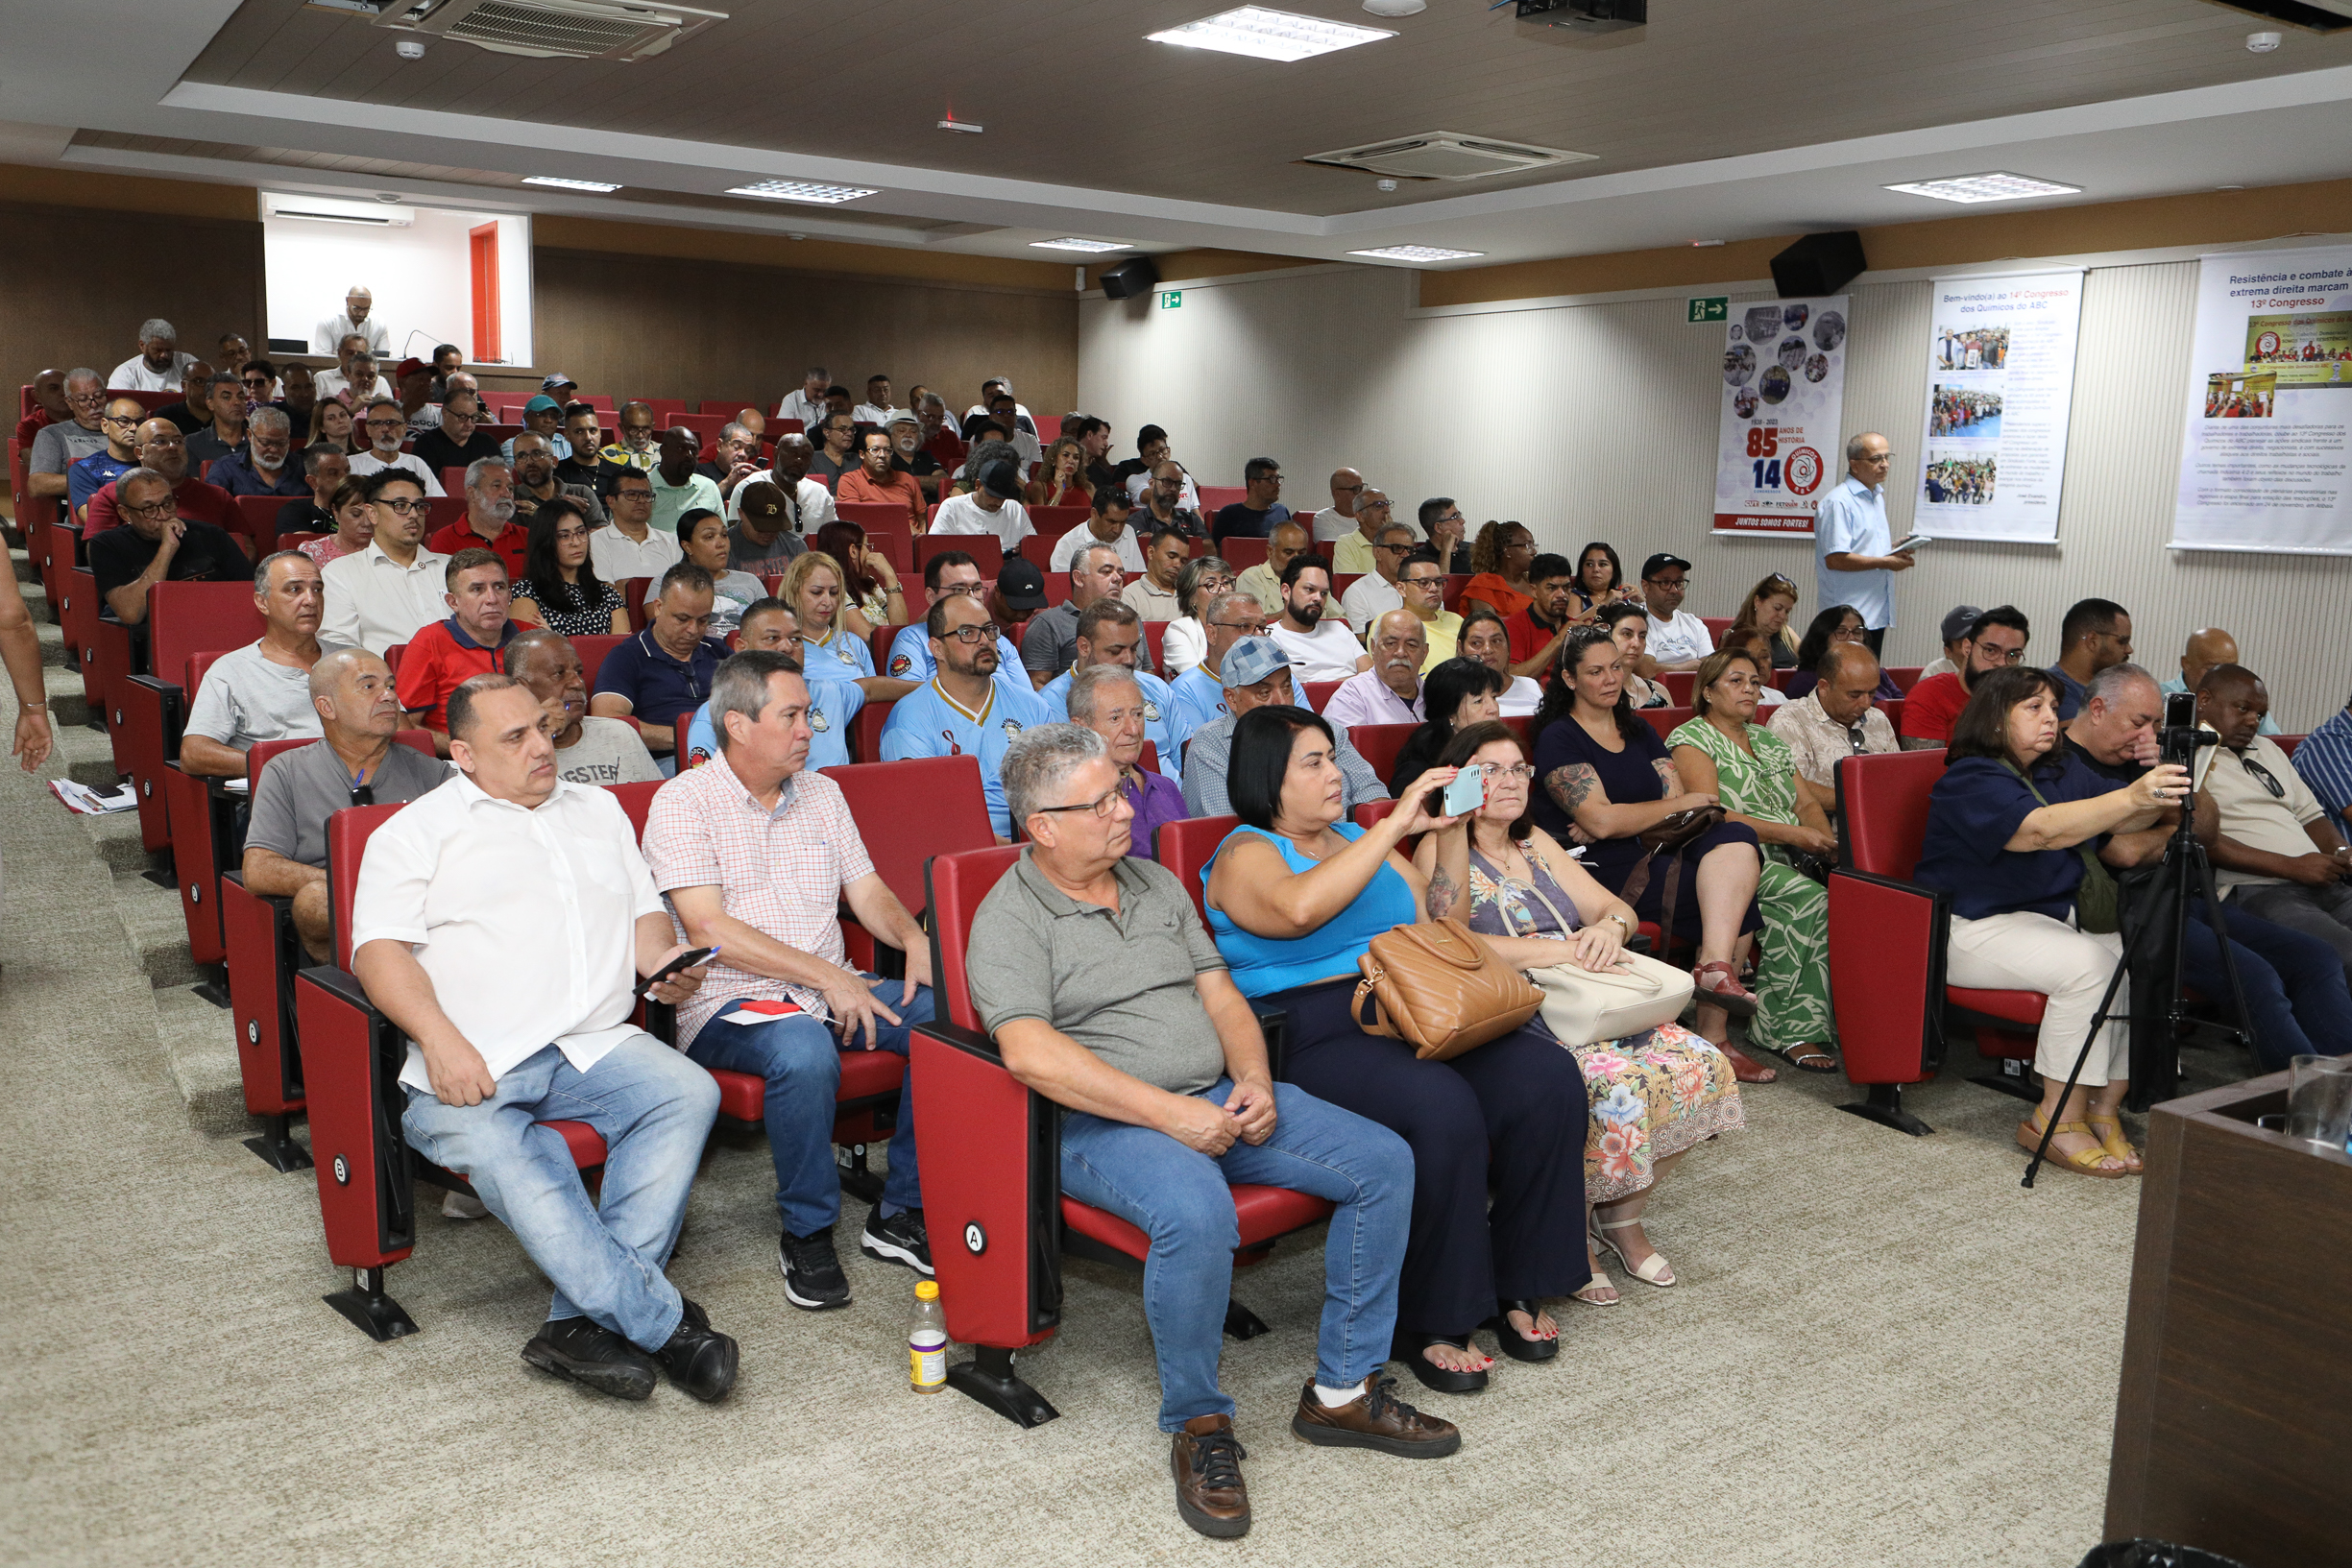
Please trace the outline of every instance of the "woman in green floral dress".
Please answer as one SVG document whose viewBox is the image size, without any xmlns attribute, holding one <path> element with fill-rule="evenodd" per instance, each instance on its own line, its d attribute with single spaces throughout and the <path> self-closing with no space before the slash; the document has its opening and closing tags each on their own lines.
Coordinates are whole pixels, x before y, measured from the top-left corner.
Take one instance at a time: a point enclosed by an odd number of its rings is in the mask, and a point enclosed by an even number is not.
<svg viewBox="0 0 2352 1568">
<path fill-rule="evenodd" d="M 1799 791 L 1792 754 L 1782 739 L 1753 720 L 1767 676 L 1753 652 L 1739 647 L 1709 656 L 1694 677 L 1694 715 L 1666 737 L 1675 768 L 1685 789 L 1715 793 L 1732 819 L 1754 830 L 1765 855 L 1757 895 L 1764 923 L 1757 973 L 1758 1009 L 1747 1029 L 1750 1042 L 1780 1054 L 1800 1070 L 1826 1073 L 1836 1070 L 1826 941 L 1827 890 L 1794 863 L 1799 853 L 1833 857 L 1836 841 L 1819 806 Z"/>
</svg>

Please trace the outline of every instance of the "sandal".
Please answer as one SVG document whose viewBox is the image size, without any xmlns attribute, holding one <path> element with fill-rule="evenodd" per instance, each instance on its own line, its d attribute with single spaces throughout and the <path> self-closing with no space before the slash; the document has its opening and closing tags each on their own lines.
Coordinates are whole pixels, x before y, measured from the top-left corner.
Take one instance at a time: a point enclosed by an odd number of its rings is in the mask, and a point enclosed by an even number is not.
<svg viewBox="0 0 2352 1568">
<path fill-rule="evenodd" d="M 1610 1222 L 1599 1222 L 1593 1239 L 1603 1247 L 1614 1254 L 1631 1276 L 1656 1288 L 1671 1288 L 1676 1282 L 1676 1278 L 1663 1257 L 1654 1247 L 1650 1256 L 1637 1267 L 1634 1266 L 1617 1244 L 1608 1239 L 1606 1232 L 1638 1227 L 1642 1222 L 1637 1218 Z"/>
<path fill-rule="evenodd" d="M 1831 1073 L 1838 1071 L 1837 1059 L 1818 1043 L 1803 1042 L 1793 1046 L 1776 1049 L 1776 1052 L 1800 1071 L 1818 1073 Z"/>
<path fill-rule="evenodd" d="M 2124 1134 L 2120 1117 L 2110 1114 L 2087 1113 L 2084 1122 L 2092 1135 L 2099 1139 L 2104 1151 L 2108 1156 L 2123 1161 L 2128 1174 L 2137 1175 L 2142 1173 L 2144 1167 L 2142 1150 L 2130 1143 Z"/>
<path fill-rule="evenodd" d="M 2067 1154 L 2052 1144 L 2045 1160 L 2049 1166 L 2099 1179 L 2122 1179 L 2134 1173 L 2125 1169 L 2103 1170 L 2098 1162 L 2113 1157 L 2103 1146 Z M 2044 1127 L 2035 1124 L 2036 1117 L 2029 1117 L 2018 1124 L 2016 1143 L 2030 1153 L 2040 1147 Z M 2096 1136 L 2084 1122 L 2061 1122 L 2055 1125 L 2058 1134 L 2075 1133 L 2087 1137 Z"/>
<path fill-rule="evenodd" d="M 1404 1361 L 1421 1384 L 1436 1391 L 1447 1393 L 1470 1393 L 1486 1389 L 1489 1380 L 1488 1370 L 1459 1371 L 1440 1366 L 1428 1360 L 1423 1351 L 1431 1344 L 1443 1344 L 1483 1356 L 1470 1342 L 1467 1334 L 1453 1336 L 1399 1332 L 1393 1341 L 1391 1359 Z"/>
<path fill-rule="evenodd" d="M 1617 1305 L 1621 1299 L 1613 1284 L 1604 1270 L 1598 1257 L 1595 1253 L 1589 1257 L 1590 1277 L 1585 1285 L 1571 1293 L 1573 1299 L 1599 1307 Z"/>
<path fill-rule="evenodd" d="M 1557 1331 L 1549 1338 L 1521 1335 L 1511 1323 L 1509 1314 L 1515 1310 L 1527 1315 L 1532 1325 L 1540 1315 L 1540 1302 L 1530 1299 L 1507 1298 L 1498 1301 L 1498 1313 L 1482 1326 L 1491 1329 L 1503 1353 L 1516 1361 L 1532 1363 L 1547 1361 L 1555 1357 L 1561 1346 Z"/>
<path fill-rule="evenodd" d="M 1752 1018 L 1757 1011 L 1758 1000 L 1754 994 L 1740 985 L 1735 972 L 1729 962 L 1718 960 L 1696 965 L 1691 972 L 1694 982 L 1694 1000 L 1698 1004 L 1719 1007 L 1731 1015 L 1744 1019 Z M 1720 984 L 1710 984 L 1708 978 L 1710 975 L 1719 977 Z"/>
<path fill-rule="evenodd" d="M 1727 1039 L 1723 1042 L 1708 1042 L 1728 1059 L 1737 1082 L 1751 1084 L 1762 1084 L 1777 1081 L 1777 1071 L 1749 1056 Z"/>
</svg>

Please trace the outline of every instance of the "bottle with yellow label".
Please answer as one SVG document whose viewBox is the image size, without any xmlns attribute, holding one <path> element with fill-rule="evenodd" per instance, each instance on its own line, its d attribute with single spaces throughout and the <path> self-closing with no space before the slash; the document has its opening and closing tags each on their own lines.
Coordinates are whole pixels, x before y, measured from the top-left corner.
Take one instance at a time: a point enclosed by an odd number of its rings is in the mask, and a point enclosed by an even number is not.
<svg viewBox="0 0 2352 1568">
<path fill-rule="evenodd" d="M 934 1393 L 946 1387 L 948 1339 L 937 1282 L 926 1278 L 915 1286 L 915 1302 L 910 1318 L 909 1335 L 910 1385 L 918 1393 Z"/>
</svg>

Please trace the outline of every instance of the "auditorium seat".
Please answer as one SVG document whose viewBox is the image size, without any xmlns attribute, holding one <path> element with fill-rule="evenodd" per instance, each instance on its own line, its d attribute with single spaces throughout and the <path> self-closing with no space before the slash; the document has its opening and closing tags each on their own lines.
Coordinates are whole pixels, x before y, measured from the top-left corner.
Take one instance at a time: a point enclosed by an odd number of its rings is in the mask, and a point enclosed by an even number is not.
<svg viewBox="0 0 2352 1568">
<path fill-rule="evenodd" d="M 622 598 L 627 616 L 628 629 L 632 633 L 643 631 L 647 623 L 646 598 L 651 590 L 654 579 L 646 577 L 632 577 L 619 580 L 614 586 Z"/>
<path fill-rule="evenodd" d="M 962 551 L 972 556 L 984 581 L 993 581 L 1002 569 L 1004 552 L 1001 541 L 993 535 L 941 535 L 927 533 L 914 540 L 914 569 L 919 574 L 933 555 L 950 551 Z"/>
<path fill-rule="evenodd" d="M 883 760 L 880 749 L 882 732 L 894 704 L 888 701 L 865 703 L 852 721 L 849 744 L 853 760 L 861 763 L 878 763 Z"/>
<path fill-rule="evenodd" d="M 1375 776 L 1386 784 L 1407 741 L 1419 727 L 1416 722 L 1352 726 L 1347 732 L 1347 740 L 1370 766 Z"/>
<path fill-rule="evenodd" d="M 1085 524 L 1090 515 L 1090 507 L 1063 505 L 1031 507 L 1025 509 L 1036 535 L 1050 544 L 1073 529 Z"/>
<path fill-rule="evenodd" d="M 933 1252 L 950 1338 L 976 1346 L 976 1360 L 949 1367 L 950 1385 L 1024 1428 L 1056 1417 L 1053 1405 L 1016 1375 L 1012 1354 L 1052 1335 L 1060 1322 L 1062 1254 L 1137 1264 L 1149 1248 L 1142 1231 L 1111 1214 L 1059 1194 L 1058 1109 L 1015 1080 L 982 1029 L 968 992 L 965 950 L 978 905 L 1021 852 L 1005 846 L 934 857 L 928 867 L 938 1022 L 913 1030 L 910 1094 L 925 1129 L 919 1159 L 927 1195 L 926 1225 L 941 1240 Z M 1276 1239 L 1329 1217 L 1330 1202 L 1273 1186 L 1233 1186 L 1238 1234 L 1237 1262 L 1262 1255 Z M 1238 1339 L 1263 1334 L 1267 1327 L 1239 1303 L 1228 1300 L 1224 1331 Z"/>
<path fill-rule="evenodd" d="M 1322 681 L 1298 683 L 1298 694 L 1308 709 L 1320 713 L 1342 683 L 1338 681 Z"/>
<path fill-rule="evenodd" d="M 1685 706 L 1636 710 L 1637 714 L 1651 725 L 1662 741 L 1675 729 L 1693 716 L 1693 710 Z"/>
<path fill-rule="evenodd" d="M 2030 1061 L 2046 997 L 2025 990 L 1974 990 L 1949 986 L 1945 978 L 1950 895 L 1922 887 L 1909 880 L 1924 842 L 1930 792 L 1945 768 L 1945 753 L 1935 750 L 1841 758 L 1835 767 L 1841 865 L 1829 878 L 1828 941 L 1831 980 L 1844 1072 L 1867 1098 L 1839 1108 L 1915 1136 L 1933 1130 L 1902 1107 L 1901 1088 L 1934 1077 L 1943 1060 L 1948 1008 L 1976 1029 L 1978 1053 L 1999 1060 Z M 2024 1073 L 1976 1081 L 2033 1099 Z"/>
<path fill-rule="evenodd" d="M 241 495 L 233 497 L 234 508 L 243 521 L 243 531 L 255 540 L 257 559 L 286 546 L 279 543 L 277 519 L 279 512 L 297 497 L 272 495 Z"/>
<path fill-rule="evenodd" d="M 1900 689 L 1906 693 L 1921 678 L 1925 666 L 1886 666 L 1883 673 L 1891 677 Z"/>
<path fill-rule="evenodd" d="M 995 842 L 977 758 L 961 756 L 852 763 L 819 770 L 840 787 L 875 871 L 910 913 L 921 919 L 928 905 L 922 866 L 931 856 L 991 847 Z M 881 973 L 880 956 L 887 951 L 843 911 L 843 929 L 851 962 L 862 971 Z"/>
<path fill-rule="evenodd" d="M 1247 487 L 1227 487 L 1197 485 L 1200 514 L 1205 523 L 1213 529 L 1217 513 L 1228 505 L 1243 504 L 1248 498 Z M 1302 526 L 1311 527 L 1312 510 L 1300 518 Z"/>
<path fill-rule="evenodd" d="M 2305 737 L 2303 734 L 2274 736 L 2270 737 L 2283 753 L 2291 759 L 2296 749 Z"/>
<path fill-rule="evenodd" d="M 1269 541 L 1263 538 L 1234 537 L 1214 547 L 1214 551 L 1239 573 L 1250 567 L 1265 564 Z"/>
<path fill-rule="evenodd" d="M 1164 639 L 1168 622 L 1155 620 L 1144 620 L 1140 624 L 1149 654 L 1152 667 L 1164 681 L 1169 678 L 1164 653 Z"/>
<path fill-rule="evenodd" d="M 1205 928 L 1207 920 L 1201 874 L 1225 837 L 1240 824 L 1238 816 L 1189 817 L 1164 823 L 1155 831 L 1151 852 L 1157 862 L 1172 872 L 1184 887 Z"/>
<path fill-rule="evenodd" d="M 1664 688 L 1672 704 L 1684 708 L 1691 707 L 1695 682 L 1695 671 L 1661 671 L 1657 684 Z"/>
<path fill-rule="evenodd" d="M 1700 617 L 1707 629 L 1711 642 L 1719 648 L 1723 639 L 1734 623 L 1734 617 L 1710 616 Z"/>
<path fill-rule="evenodd" d="M 911 523 L 906 507 L 886 502 L 838 502 L 836 511 L 842 519 L 856 523 L 864 530 L 868 545 L 884 555 L 897 572 L 904 575 L 914 569 L 909 539 Z"/>
<path fill-rule="evenodd" d="M 166 764 L 177 759 L 182 727 L 194 693 L 184 683 L 188 658 L 200 652 L 225 652 L 255 641 L 266 628 L 248 581 L 231 583 L 164 582 L 152 588 L 147 630 L 149 673 L 130 673 L 115 686 L 107 715 L 120 771 L 129 775 L 138 794 L 142 847 L 150 853 L 168 848 L 171 842 L 163 778 Z"/>
<path fill-rule="evenodd" d="M 1051 553 L 1057 537 L 1040 532 L 1018 541 L 1016 551 L 1019 556 L 1038 568 L 1041 573 L 1053 574 L 1050 560 Z M 1031 512 L 1032 522 L 1035 514 Z"/>
</svg>

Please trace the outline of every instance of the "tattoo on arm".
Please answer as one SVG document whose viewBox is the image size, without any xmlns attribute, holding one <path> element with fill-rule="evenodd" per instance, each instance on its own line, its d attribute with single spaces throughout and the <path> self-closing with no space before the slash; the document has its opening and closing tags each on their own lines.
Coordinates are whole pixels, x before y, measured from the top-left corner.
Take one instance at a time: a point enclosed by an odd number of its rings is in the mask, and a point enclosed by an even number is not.
<svg viewBox="0 0 2352 1568">
<path fill-rule="evenodd" d="M 1600 792 L 1600 783 L 1595 769 L 1589 763 L 1570 763 L 1555 768 L 1544 780 L 1545 786 L 1555 802 L 1572 817 L 1581 807 Z"/>
<path fill-rule="evenodd" d="M 1444 869 L 1441 867 L 1432 871 L 1428 883 L 1427 900 L 1428 913 L 1433 920 L 1445 918 L 1453 912 L 1458 896 L 1458 889 Z"/>
<path fill-rule="evenodd" d="M 1685 792 L 1679 775 L 1670 760 L 1659 759 L 1654 760 L 1654 768 L 1661 782 L 1661 799 L 1667 799 Z"/>
</svg>

